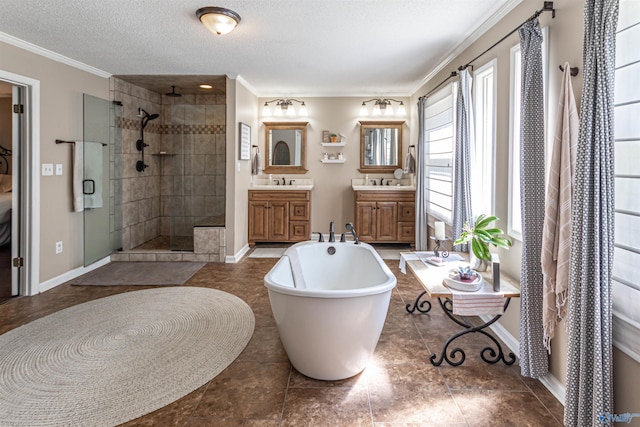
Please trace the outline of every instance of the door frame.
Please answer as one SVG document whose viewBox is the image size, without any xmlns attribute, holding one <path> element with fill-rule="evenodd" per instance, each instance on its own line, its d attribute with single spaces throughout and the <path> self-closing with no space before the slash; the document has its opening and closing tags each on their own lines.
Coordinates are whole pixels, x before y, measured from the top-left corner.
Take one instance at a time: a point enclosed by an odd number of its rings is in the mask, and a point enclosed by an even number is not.
<svg viewBox="0 0 640 427">
<path fill-rule="evenodd" d="M 25 92 L 24 107 L 24 127 L 23 144 L 19 154 L 27 161 L 22 161 L 20 167 L 23 180 L 21 188 L 22 192 L 21 196 L 23 201 L 20 214 L 23 220 L 22 241 L 24 261 L 23 279 L 20 284 L 19 294 L 29 296 L 39 293 L 40 243 L 40 177 L 39 173 L 40 155 L 40 81 L 0 69 L 0 81 L 23 87 Z"/>
</svg>

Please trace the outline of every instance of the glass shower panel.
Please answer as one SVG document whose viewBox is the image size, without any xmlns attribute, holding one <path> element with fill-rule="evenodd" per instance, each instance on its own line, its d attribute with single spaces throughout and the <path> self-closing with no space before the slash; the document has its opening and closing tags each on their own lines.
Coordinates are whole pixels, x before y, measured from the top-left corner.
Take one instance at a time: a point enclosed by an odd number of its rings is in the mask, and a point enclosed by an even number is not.
<svg viewBox="0 0 640 427">
<path fill-rule="evenodd" d="M 75 143 L 75 159 L 82 155 L 83 167 L 82 187 L 84 203 L 84 266 L 88 265 L 109 255 L 113 250 L 110 225 L 110 161 L 112 153 L 114 153 L 111 135 L 113 112 L 112 105 L 109 101 L 89 95 L 83 94 L 83 140 Z"/>
<path fill-rule="evenodd" d="M 193 251 L 193 218 L 192 214 L 193 172 L 192 156 L 193 152 L 193 137 L 189 132 L 189 125 L 190 113 L 192 105 L 186 104 L 171 105 L 171 125 L 175 132 L 172 136 L 172 144 L 176 155 L 173 159 L 172 177 L 173 185 L 170 208 L 170 249 L 174 251 Z"/>
</svg>

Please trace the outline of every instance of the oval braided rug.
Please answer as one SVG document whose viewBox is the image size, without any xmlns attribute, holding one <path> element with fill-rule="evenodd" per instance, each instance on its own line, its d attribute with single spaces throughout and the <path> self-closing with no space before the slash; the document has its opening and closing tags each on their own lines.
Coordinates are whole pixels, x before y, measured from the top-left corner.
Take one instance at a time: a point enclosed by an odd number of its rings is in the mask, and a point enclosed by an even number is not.
<svg viewBox="0 0 640 427">
<path fill-rule="evenodd" d="M 0 335 L 0 426 L 72 425 L 83 426 L 103 426 L 120 424 L 159 409 L 204 385 L 232 363 L 245 347 L 253 334 L 255 322 L 253 312 L 243 300 L 225 292 L 203 288 L 181 286 L 128 292 L 73 306 Z"/>
</svg>

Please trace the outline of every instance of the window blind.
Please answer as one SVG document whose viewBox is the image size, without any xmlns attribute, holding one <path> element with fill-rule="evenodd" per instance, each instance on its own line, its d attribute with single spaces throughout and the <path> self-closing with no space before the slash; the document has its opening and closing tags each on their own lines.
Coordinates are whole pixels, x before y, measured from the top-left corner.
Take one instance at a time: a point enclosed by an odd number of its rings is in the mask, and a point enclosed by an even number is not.
<svg viewBox="0 0 640 427">
<path fill-rule="evenodd" d="M 426 107 L 424 112 L 425 118 L 425 143 L 426 185 L 428 201 L 427 206 L 427 212 L 431 215 L 450 223 L 452 219 L 453 201 L 453 164 L 455 100 L 454 96 L 456 83 L 450 83 L 435 93 L 427 99 Z"/>
<path fill-rule="evenodd" d="M 615 88 L 615 237 L 612 292 L 613 296 L 613 331 L 614 345 L 640 363 L 640 310 L 636 307 L 640 307 L 640 161 L 640 123 L 637 119 L 640 115 L 640 85 L 636 82 L 640 72 L 640 22 L 640 2 L 632 0 L 620 0 L 619 18 L 617 36 Z"/>
</svg>

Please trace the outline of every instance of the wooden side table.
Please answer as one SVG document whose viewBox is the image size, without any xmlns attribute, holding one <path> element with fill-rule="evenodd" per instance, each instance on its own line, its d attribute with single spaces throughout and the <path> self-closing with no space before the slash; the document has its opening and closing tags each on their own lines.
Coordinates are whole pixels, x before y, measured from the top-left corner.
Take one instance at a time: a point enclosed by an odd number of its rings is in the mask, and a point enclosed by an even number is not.
<svg viewBox="0 0 640 427">
<path fill-rule="evenodd" d="M 494 364 L 501 361 L 507 365 L 513 364 L 516 360 L 515 355 L 511 352 L 505 355 L 501 345 L 495 337 L 484 330 L 497 321 L 503 314 L 495 315 L 492 319 L 479 326 L 473 326 L 466 317 L 453 314 L 453 302 L 451 290 L 443 284 L 443 280 L 448 274 L 451 269 L 460 266 L 468 265 L 466 258 L 462 261 L 454 261 L 440 267 L 426 265 L 422 260 L 416 258 L 413 252 L 402 252 L 401 257 L 401 263 L 405 263 L 407 269 L 413 274 L 425 290 L 419 295 L 413 305 L 407 304 L 406 308 L 408 312 L 413 314 L 416 310 L 421 313 L 428 313 L 431 309 L 431 304 L 429 300 L 420 301 L 425 295 L 428 299 L 437 298 L 444 313 L 454 322 L 465 329 L 451 336 L 445 343 L 440 355 L 431 354 L 430 361 L 435 366 L 440 366 L 444 361 L 453 366 L 459 366 L 465 361 L 466 355 L 463 349 L 456 347 L 449 351 L 449 347 L 457 338 L 472 333 L 479 333 L 489 338 L 496 347 L 488 346 L 482 349 L 480 353 L 481 358 L 487 363 Z M 511 298 L 520 297 L 520 290 L 515 285 L 513 280 L 502 274 L 500 278 L 501 290 L 505 298 L 504 311 L 508 308 Z M 489 272 L 481 272 L 483 278 L 490 283 L 492 279 Z M 465 258 L 465 254 L 460 254 Z"/>
</svg>

